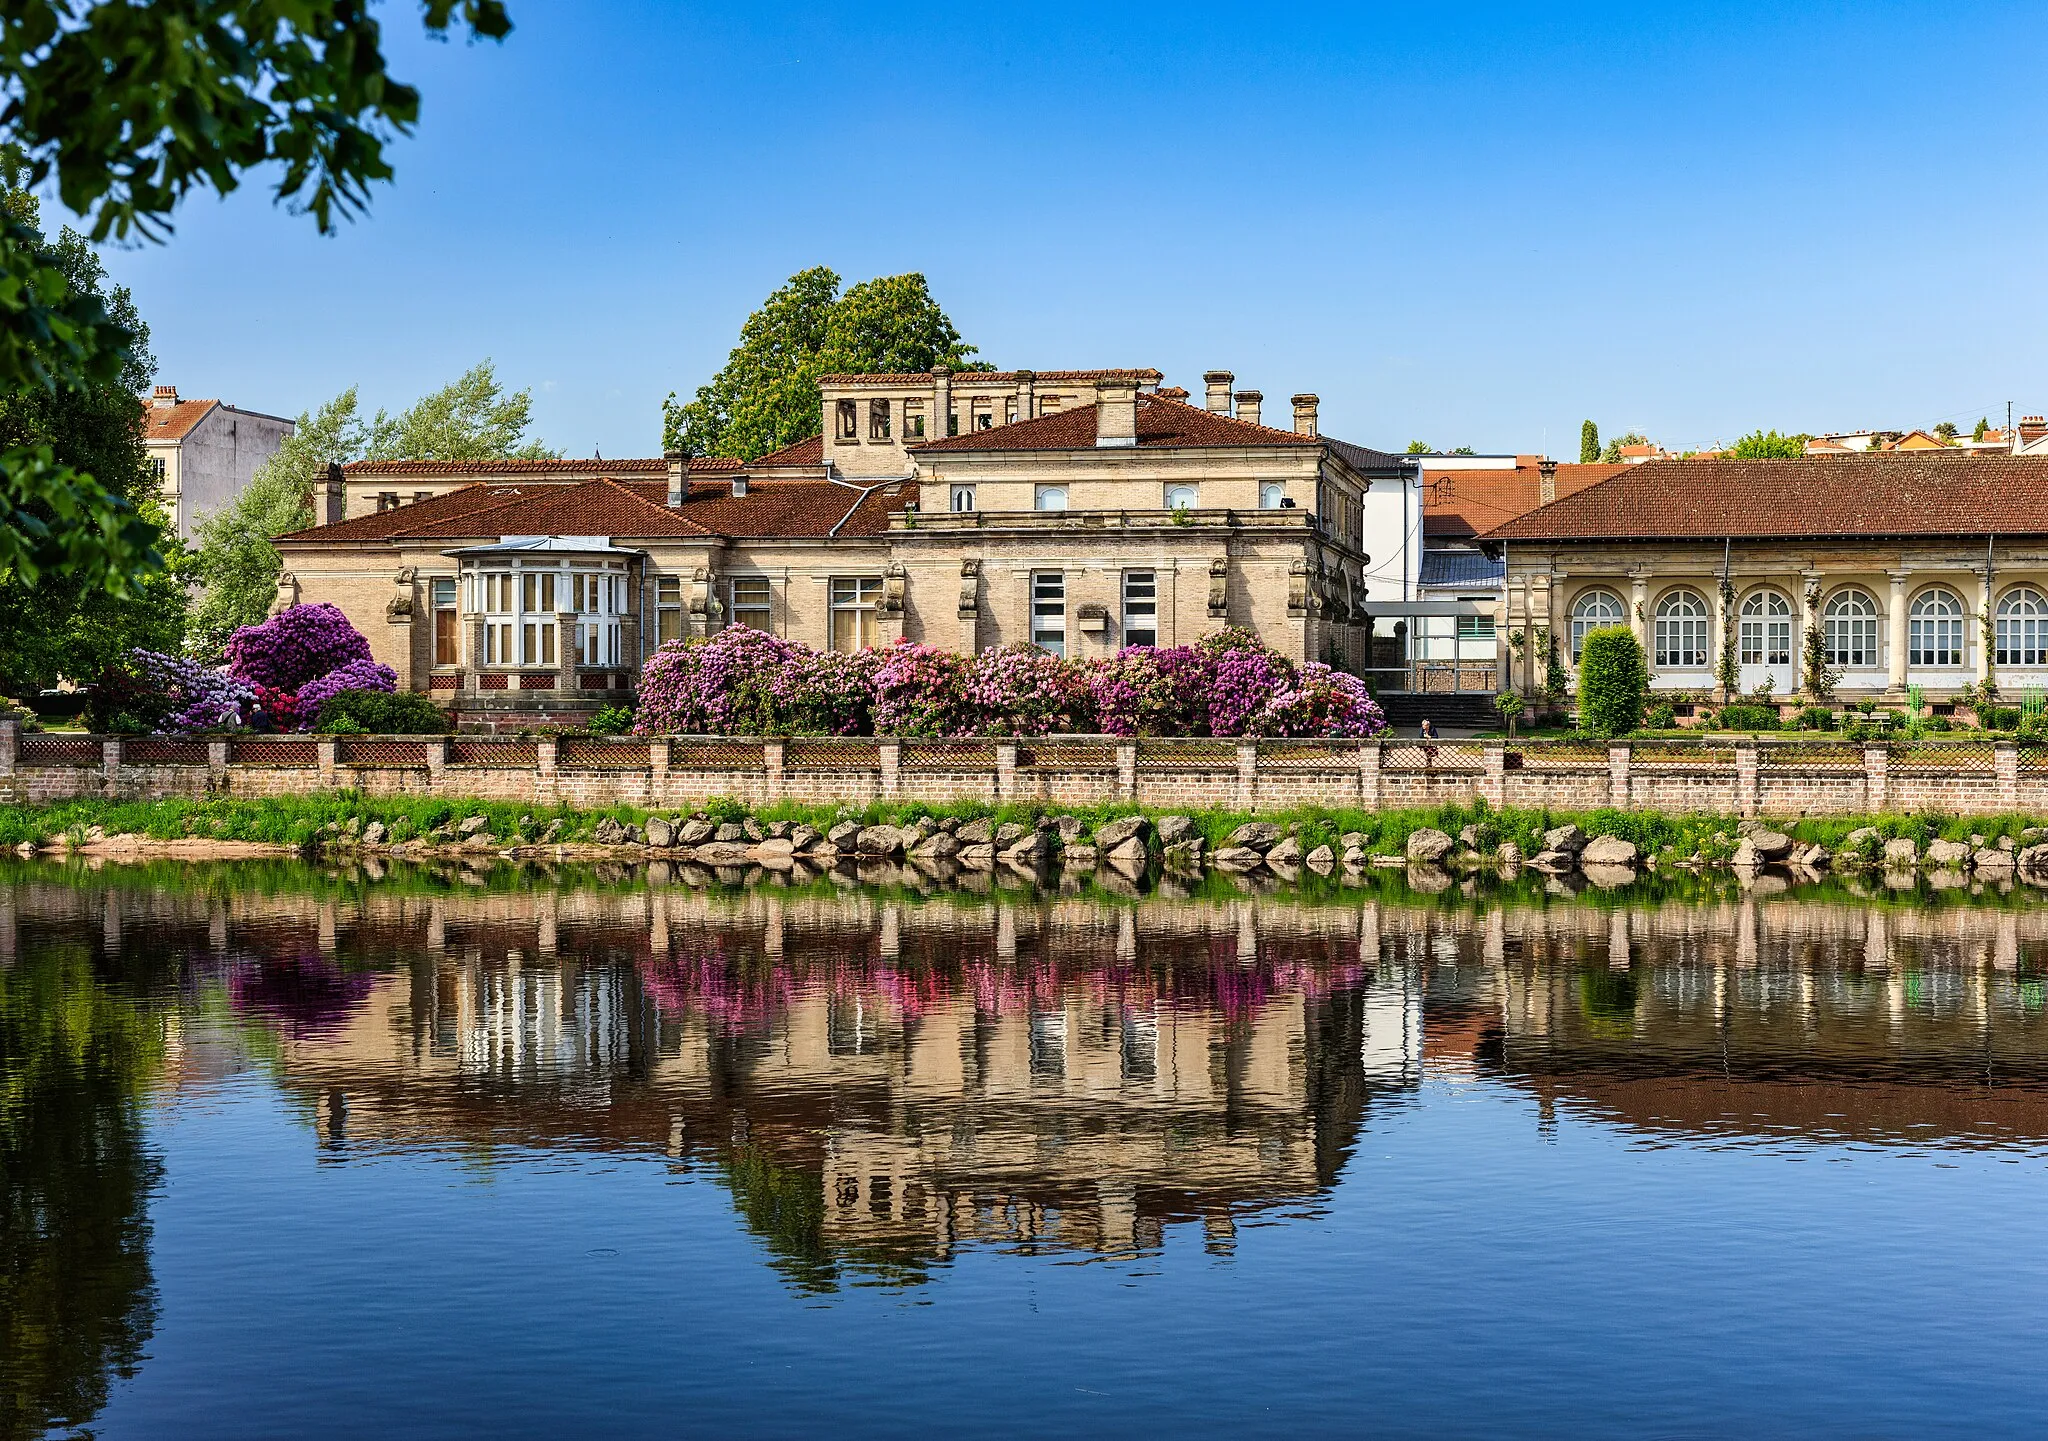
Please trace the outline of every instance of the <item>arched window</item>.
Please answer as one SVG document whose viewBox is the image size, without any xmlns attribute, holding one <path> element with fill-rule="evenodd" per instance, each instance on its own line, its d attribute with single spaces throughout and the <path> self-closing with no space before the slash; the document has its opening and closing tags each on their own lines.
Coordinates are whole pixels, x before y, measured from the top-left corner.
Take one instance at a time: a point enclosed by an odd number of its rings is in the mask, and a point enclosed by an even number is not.
<svg viewBox="0 0 2048 1441">
<path fill-rule="evenodd" d="M 1878 611 L 1875 602 L 1865 591 L 1847 588 L 1830 599 L 1823 612 L 1823 636 L 1828 666 L 1835 668 L 1875 667 L 1880 664 Z"/>
<path fill-rule="evenodd" d="M 2040 591 L 2030 586 L 2018 586 L 2008 590 L 1999 603 L 1995 618 L 1996 660 L 1999 665 L 2036 666 L 2048 664 L 2048 602 Z"/>
<path fill-rule="evenodd" d="M 1739 661 L 1745 665 L 1790 666 L 1792 658 L 1792 612 L 1790 603 L 1781 593 L 1766 590 L 1754 593 L 1743 602 L 1739 615 Z"/>
<path fill-rule="evenodd" d="M 1666 595 L 1657 606 L 1654 634 L 1655 665 L 1660 668 L 1705 668 L 1708 664 L 1708 612 L 1705 604 L 1696 593 L 1688 590 L 1677 590 Z"/>
<path fill-rule="evenodd" d="M 1194 509 L 1198 504 L 1197 489 L 1194 485 L 1177 484 L 1166 486 L 1164 492 L 1165 508 L 1172 510 Z"/>
<path fill-rule="evenodd" d="M 1571 626 L 1571 657 L 1576 662 L 1582 649 L 1585 636 L 1589 631 L 1603 627 L 1621 624 L 1624 613 L 1620 600 L 1610 591 L 1595 589 L 1582 593 L 1573 604 Z"/>
<path fill-rule="evenodd" d="M 1913 601 L 1909 611 L 1909 666 L 1952 667 L 1964 664 L 1964 613 L 1961 603 L 1954 593 L 1942 587 L 1932 587 L 1921 592 Z"/>
</svg>

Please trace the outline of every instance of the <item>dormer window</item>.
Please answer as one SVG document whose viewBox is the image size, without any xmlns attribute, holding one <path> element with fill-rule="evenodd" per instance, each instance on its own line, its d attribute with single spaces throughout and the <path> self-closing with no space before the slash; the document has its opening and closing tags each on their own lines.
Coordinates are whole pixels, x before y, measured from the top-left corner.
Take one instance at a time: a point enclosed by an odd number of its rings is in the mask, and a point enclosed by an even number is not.
<svg viewBox="0 0 2048 1441">
<path fill-rule="evenodd" d="M 836 405 L 835 439 L 842 442 L 851 442 L 858 440 L 858 409 L 857 402 L 850 400 L 839 400 Z"/>
</svg>

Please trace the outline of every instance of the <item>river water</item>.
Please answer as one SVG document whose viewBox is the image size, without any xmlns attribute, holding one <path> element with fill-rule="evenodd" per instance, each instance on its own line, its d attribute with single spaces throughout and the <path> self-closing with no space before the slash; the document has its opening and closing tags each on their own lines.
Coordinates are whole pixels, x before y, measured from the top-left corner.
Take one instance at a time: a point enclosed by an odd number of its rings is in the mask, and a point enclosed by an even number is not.
<svg viewBox="0 0 2048 1441">
<path fill-rule="evenodd" d="M 2029 894 L 1641 888 L 1585 896 L 1412 891 L 1397 877 L 1306 893 L 935 890 L 837 880 L 700 887 L 628 870 L 345 873 L 298 865 L 74 867 L 9 862 L 0 877 L 0 1437 L 357 1437 L 1373 1434 L 1377 1436 L 2034 1435 L 2047 1408 L 2048 902 Z"/>
</svg>

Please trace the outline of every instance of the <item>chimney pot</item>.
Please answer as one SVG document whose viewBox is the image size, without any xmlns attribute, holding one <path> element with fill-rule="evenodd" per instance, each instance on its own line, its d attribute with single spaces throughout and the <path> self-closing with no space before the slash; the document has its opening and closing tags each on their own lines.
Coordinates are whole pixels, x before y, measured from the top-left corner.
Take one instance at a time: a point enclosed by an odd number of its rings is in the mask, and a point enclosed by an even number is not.
<svg viewBox="0 0 2048 1441">
<path fill-rule="evenodd" d="M 1292 396 L 1291 401 L 1293 412 L 1295 434 L 1312 437 L 1318 435 L 1318 417 L 1319 397 L 1311 392 Z"/>
<path fill-rule="evenodd" d="M 665 452 L 668 485 L 667 504 L 670 508 L 681 508 L 687 489 L 688 459 L 684 452 L 676 449 Z"/>
<path fill-rule="evenodd" d="M 1253 425 L 1261 425 L 1262 392 L 1254 390 L 1236 392 L 1236 418 Z"/>
<path fill-rule="evenodd" d="M 1204 373 L 1203 379 L 1205 384 L 1205 408 L 1212 413 L 1229 415 L 1231 407 L 1230 399 L 1234 376 L 1232 372 L 1225 370 L 1213 370 Z"/>
<path fill-rule="evenodd" d="M 1128 448 L 1137 445 L 1137 382 L 1131 376 L 1099 378 L 1096 383 L 1096 406 L 1097 446 L 1104 448 Z"/>
<path fill-rule="evenodd" d="M 156 385 L 153 390 L 152 406 L 166 408 L 177 406 L 179 402 L 179 395 L 175 385 Z"/>
</svg>

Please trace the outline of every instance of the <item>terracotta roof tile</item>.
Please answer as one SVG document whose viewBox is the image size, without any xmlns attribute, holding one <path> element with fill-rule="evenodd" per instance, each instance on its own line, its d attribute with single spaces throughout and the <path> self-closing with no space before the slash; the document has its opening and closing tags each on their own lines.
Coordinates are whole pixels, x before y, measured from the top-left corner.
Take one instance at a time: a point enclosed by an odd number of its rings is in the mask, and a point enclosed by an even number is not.
<svg viewBox="0 0 2048 1441">
<path fill-rule="evenodd" d="M 658 458 L 594 459 L 552 458 L 543 459 L 509 458 L 462 460 L 381 460 L 352 462 L 343 467 L 346 474 L 353 477 L 413 477 L 422 478 L 460 476 L 498 477 L 562 475 L 597 477 L 666 473 L 666 460 Z M 741 470 L 742 462 L 724 457 L 693 457 L 688 465 L 692 473 L 725 472 Z"/>
<path fill-rule="evenodd" d="M 181 400 L 169 406 L 146 405 L 145 441 L 169 441 L 181 439 L 207 414 L 220 404 L 217 399 Z"/>
<path fill-rule="evenodd" d="M 332 525 L 318 525 L 277 537 L 280 541 L 305 539 L 338 542 L 381 541 L 430 522 L 497 507 L 521 496 L 563 488 L 535 483 L 523 486 L 515 484 L 499 485 L 476 484 L 386 511 L 352 518 Z"/>
<path fill-rule="evenodd" d="M 1959 535 L 2048 535 L 2048 458 L 1929 451 L 1853 457 L 1767 460 L 1668 460 L 1647 462 L 1484 533 L 1482 539 L 1508 541 L 1765 538 L 1785 539 Z"/>
<path fill-rule="evenodd" d="M 1515 469 L 1464 470 L 1424 468 L 1424 536 L 1443 539 L 1471 538 L 1536 509 L 1541 502 L 1541 476 L 1536 457 L 1519 458 Z M 1619 463 L 1559 464 L 1555 474 L 1555 495 L 1562 499 L 1634 467 Z"/>
<path fill-rule="evenodd" d="M 778 450 L 759 457 L 750 463 L 752 467 L 761 468 L 792 466 L 815 466 L 823 464 L 823 444 L 821 434 L 793 443 Z"/>
<path fill-rule="evenodd" d="M 1140 396 L 1137 423 L 1139 448 L 1318 446 L 1323 438 L 1268 428 L 1156 396 Z M 1090 405 L 910 447 L 912 453 L 1093 449 L 1096 444 L 1096 406 Z"/>
</svg>

